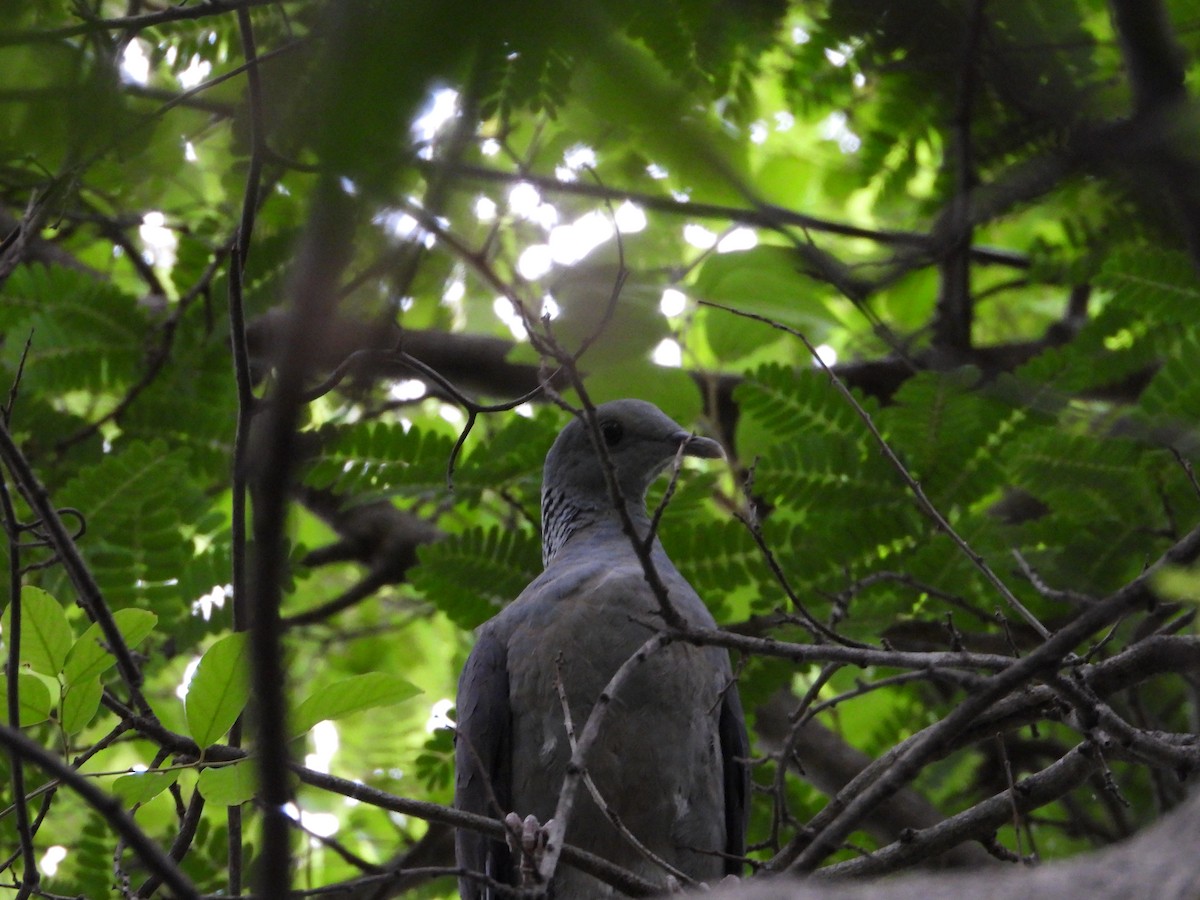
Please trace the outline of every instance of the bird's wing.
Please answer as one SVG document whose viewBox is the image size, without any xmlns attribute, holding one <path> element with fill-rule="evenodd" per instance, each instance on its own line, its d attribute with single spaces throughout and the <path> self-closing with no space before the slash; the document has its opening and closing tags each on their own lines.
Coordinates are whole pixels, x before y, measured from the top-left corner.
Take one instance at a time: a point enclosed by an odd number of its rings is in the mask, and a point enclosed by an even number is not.
<svg viewBox="0 0 1200 900">
<path fill-rule="evenodd" d="M 458 809 L 499 819 L 511 810 L 511 723 L 506 645 L 491 630 L 483 628 L 460 676 L 457 699 L 457 731 L 455 741 L 455 805 Z M 456 829 L 456 857 L 459 865 L 472 871 L 483 872 L 503 883 L 512 883 L 510 854 L 504 842 L 467 829 Z M 491 895 L 476 880 L 460 879 L 460 891 L 464 900 L 480 900 Z"/>
<path fill-rule="evenodd" d="M 723 778 L 725 797 L 726 843 L 726 874 L 740 875 L 743 867 L 740 860 L 745 854 L 749 796 L 750 792 L 749 755 L 749 741 L 741 703 L 736 683 L 725 691 L 721 707 L 718 729 L 723 761 Z"/>
</svg>

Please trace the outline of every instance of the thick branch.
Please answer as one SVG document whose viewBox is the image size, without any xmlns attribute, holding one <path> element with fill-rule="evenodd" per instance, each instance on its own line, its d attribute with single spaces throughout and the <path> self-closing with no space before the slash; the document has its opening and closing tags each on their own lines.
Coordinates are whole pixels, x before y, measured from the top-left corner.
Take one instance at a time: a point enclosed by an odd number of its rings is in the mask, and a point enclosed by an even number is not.
<svg viewBox="0 0 1200 900">
<path fill-rule="evenodd" d="M 253 693 L 256 703 L 257 744 L 264 806 L 262 851 L 259 878 L 273 890 L 285 891 L 291 876 L 290 829 L 284 806 L 291 797 L 287 774 L 289 758 L 280 607 L 287 552 L 283 544 L 292 479 L 300 454 L 296 432 L 303 391 L 337 296 L 336 285 L 349 254 L 351 226 L 348 200 L 332 180 L 326 179 L 318 186 L 307 234 L 298 254 L 291 289 L 294 310 L 280 361 L 277 388 L 262 418 L 261 438 L 248 459 L 254 503 L 255 550 L 248 579 Z"/>
<path fill-rule="evenodd" d="M 1186 56 L 1174 36 L 1166 8 L 1160 0 L 1111 0 L 1114 23 L 1128 68 L 1136 109 L 1141 114 L 1185 99 Z"/>
<path fill-rule="evenodd" d="M 1064 757 L 1042 771 L 1017 782 L 1014 789 L 994 796 L 934 826 L 904 834 L 903 838 L 867 856 L 818 870 L 819 877 L 844 878 L 880 875 L 896 871 L 970 841 L 985 839 L 1011 820 L 1014 807 L 1021 812 L 1028 812 L 1050 803 L 1082 784 L 1099 767 L 1085 744 L 1072 749 Z"/>
</svg>

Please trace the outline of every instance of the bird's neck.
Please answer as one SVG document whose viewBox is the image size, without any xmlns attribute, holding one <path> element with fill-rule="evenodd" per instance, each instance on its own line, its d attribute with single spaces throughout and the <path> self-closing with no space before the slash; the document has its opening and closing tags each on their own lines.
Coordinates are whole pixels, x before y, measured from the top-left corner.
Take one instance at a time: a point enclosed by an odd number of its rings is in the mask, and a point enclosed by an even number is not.
<svg viewBox="0 0 1200 900">
<path fill-rule="evenodd" d="M 544 491 L 542 497 L 542 553 L 544 566 L 549 566 L 552 560 L 561 553 L 571 539 L 582 532 L 588 532 L 594 535 L 598 531 L 611 528 L 619 532 L 622 527 L 621 518 L 607 497 L 601 498 L 580 498 L 557 492 Z M 626 501 L 626 507 L 630 520 L 640 536 L 649 532 L 650 520 L 643 500 L 638 502 Z"/>
</svg>

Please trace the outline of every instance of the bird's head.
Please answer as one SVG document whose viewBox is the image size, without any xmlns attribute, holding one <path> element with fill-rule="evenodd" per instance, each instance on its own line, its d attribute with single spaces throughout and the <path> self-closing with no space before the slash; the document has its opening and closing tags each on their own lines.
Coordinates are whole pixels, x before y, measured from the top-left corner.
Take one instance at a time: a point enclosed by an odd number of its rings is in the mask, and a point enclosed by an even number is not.
<svg viewBox="0 0 1200 900">
<path fill-rule="evenodd" d="M 672 461 L 682 446 L 684 455 L 708 458 L 722 458 L 724 454 L 720 444 L 712 439 L 692 435 L 651 403 L 634 399 L 623 399 L 602 404 L 595 409 L 599 435 L 610 458 L 624 499 L 631 504 L 643 503 L 648 486 Z M 561 432 L 547 455 L 544 472 L 543 490 L 559 490 L 578 501 L 605 504 L 609 501 L 603 466 L 587 421 L 575 418 Z"/>
</svg>

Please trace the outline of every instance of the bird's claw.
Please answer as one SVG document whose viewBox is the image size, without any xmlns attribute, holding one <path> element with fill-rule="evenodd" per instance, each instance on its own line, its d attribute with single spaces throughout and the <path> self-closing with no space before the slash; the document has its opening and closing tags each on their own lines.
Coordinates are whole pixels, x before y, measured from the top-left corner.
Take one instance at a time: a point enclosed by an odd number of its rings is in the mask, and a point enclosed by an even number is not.
<svg viewBox="0 0 1200 900">
<path fill-rule="evenodd" d="M 520 859 L 520 883 L 523 888 L 537 883 L 540 864 L 548 842 L 549 829 L 553 823 L 553 819 L 547 821 L 546 825 L 541 825 L 535 816 L 529 814 L 523 821 L 517 812 L 510 812 L 505 817 L 504 822 L 507 828 L 506 841 L 511 852 Z"/>
</svg>

